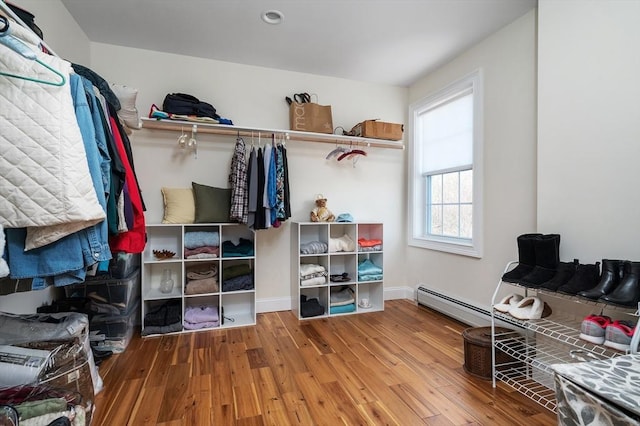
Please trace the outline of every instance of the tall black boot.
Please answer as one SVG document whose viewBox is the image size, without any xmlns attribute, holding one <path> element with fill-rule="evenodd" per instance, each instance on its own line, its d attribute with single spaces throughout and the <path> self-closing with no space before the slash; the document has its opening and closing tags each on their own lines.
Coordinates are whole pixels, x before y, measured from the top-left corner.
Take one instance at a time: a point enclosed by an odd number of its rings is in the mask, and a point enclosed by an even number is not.
<svg viewBox="0 0 640 426">
<path fill-rule="evenodd" d="M 603 296 L 612 292 L 618 285 L 620 283 L 623 272 L 623 261 L 618 260 L 602 259 L 602 273 L 598 285 L 591 289 L 578 292 L 578 295 L 587 299 L 596 300 Z"/>
<path fill-rule="evenodd" d="M 520 284 L 524 286 L 538 287 L 543 283 L 552 279 L 556 273 L 559 263 L 559 254 L 560 234 L 548 234 L 540 236 L 534 240 L 534 244 L 536 264 L 532 271 L 520 279 Z"/>
<path fill-rule="evenodd" d="M 620 283 L 611 293 L 600 298 L 599 300 L 603 302 L 622 306 L 637 307 L 638 302 L 640 302 L 640 262 L 636 262 L 624 261 L 624 272 L 623 277 Z"/>
<path fill-rule="evenodd" d="M 598 283 L 599 276 L 600 262 L 593 264 L 579 264 L 573 277 L 563 286 L 559 287 L 557 291 L 566 294 L 574 295 L 581 291 L 594 288 Z"/>
<path fill-rule="evenodd" d="M 519 258 L 518 261 L 518 265 L 512 270 L 503 275 L 502 280 L 506 282 L 519 283 L 521 278 L 532 271 L 536 264 L 534 240 L 543 234 L 532 233 L 530 234 L 523 234 L 517 237 L 518 253 Z"/>
</svg>

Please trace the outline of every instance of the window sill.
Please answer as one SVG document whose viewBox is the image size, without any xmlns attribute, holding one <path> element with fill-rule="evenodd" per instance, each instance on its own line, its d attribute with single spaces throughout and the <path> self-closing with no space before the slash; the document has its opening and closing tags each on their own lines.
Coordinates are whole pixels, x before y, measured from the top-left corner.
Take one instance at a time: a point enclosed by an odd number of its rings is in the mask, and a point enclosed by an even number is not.
<svg viewBox="0 0 640 426">
<path fill-rule="evenodd" d="M 412 247 L 420 248 L 438 251 L 477 258 L 482 258 L 482 252 L 481 248 L 477 247 L 470 243 L 454 242 L 421 238 L 414 238 L 409 239 L 408 245 Z"/>
</svg>

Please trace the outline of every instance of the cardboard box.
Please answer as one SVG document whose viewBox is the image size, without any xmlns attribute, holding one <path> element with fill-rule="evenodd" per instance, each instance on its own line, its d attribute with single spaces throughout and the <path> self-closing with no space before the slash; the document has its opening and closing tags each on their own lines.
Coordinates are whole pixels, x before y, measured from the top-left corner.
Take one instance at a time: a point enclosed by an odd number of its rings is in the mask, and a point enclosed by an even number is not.
<svg viewBox="0 0 640 426">
<path fill-rule="evenodd" d="M 403 137 L 403 124 L 390 123 L 373 120 L 366 120 L 357 124 L 352 130 L 354 136 L 378 139 L 393 140 L 401 140 Z"/>
</svg>

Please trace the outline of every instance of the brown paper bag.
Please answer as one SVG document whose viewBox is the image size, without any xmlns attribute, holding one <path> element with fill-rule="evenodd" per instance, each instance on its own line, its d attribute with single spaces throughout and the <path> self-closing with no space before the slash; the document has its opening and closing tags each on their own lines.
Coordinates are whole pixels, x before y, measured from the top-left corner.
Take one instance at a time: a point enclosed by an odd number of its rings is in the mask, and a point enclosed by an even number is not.
<svg viewBox="0 0 640 426">
<path fill-rule="evenodd" d="M 290 106 L 290 129 L 296 131 L 323 133 L 333 133 L 332 114 L 330 105 L 325 106 L 314 103 L 304 103 L 292 102 Z"/>
</svg>

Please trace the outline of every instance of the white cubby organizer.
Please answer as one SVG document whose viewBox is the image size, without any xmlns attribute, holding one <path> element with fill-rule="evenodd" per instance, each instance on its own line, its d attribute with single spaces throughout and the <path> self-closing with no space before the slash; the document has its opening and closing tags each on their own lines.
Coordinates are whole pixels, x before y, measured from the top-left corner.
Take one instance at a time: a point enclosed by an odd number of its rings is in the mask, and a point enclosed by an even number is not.
<svg viewBox="0 0 640 426">
<path fill-rule="evenodd" d="M 218 308 L 220 325 L 212 329 L 256 325 L 255 270 L 255 233 L 244 225 L 231 223 L 217 223 L 213 224 L 147 224 L 147 244 L 142 256 L 141 294 L 142 298 L 141 309 L 142 327 L 143 331 L 145 314 L 160 305 L 172 299 L 180 302 L 183 321 L 185 309 L 190 306 L 212 305 Z M 218 245 L 220 249 L 217 257 L 204 259 L 186 259 L 184 255 L 184 234 L 191 231 L 216 231 L 219 237 Z M 210 293 L 196 294 L 185 294 L 186 272 L 187 268 L 198 264 L 218 266 L 218 291 Z M 252 290 L 223 291 L 224 271 L 226 267 L 247 264 L 252 271 L 254 284 Z M 225 257 L 223 249 L 223 242 L 230 241 L 237 245 L 241 237 L 253 243 L 253 256 Z M 171 293 L 164 293 L 159 290 L 162 274 L 164 269 L 169 269 L 175 284 Z M 175 253 L 174 257 L 162 260 L 155 257 L 153 250 L 167 250 Z M 184 328 L 179 332 L 209 330 L 213 328 L 190 330 Z"/>
<path fill-rule="evenodd" d="M 368 281 L 361 281 L 358 276 L 358 264 L 365 259 L 369 259 L 377 266 L 381 267 L 384 274 L 384 253 L 383 224 L 370 222 L 363 223 L 345 222 L 292 222 L 291 261 L 292 310 L 299 319 L 308 319 L 367 312 L 380 311 L 384 310 L 384 296 L 383 279 Z M 329 247 L 325 253 L 302 254 L 300 249 L 302 245 L 316 241 L 329 245 L 330 239 L 342 237 L 347 234 L 354 243 L 354 251 L 331 251 Z M 350 287 L 354 296 L 356 306 L 354 312 L 340 313 L 330 313 L 330 297 L 332 293 L 342 290 L 346 286 Z M 301 285 L 300 264 L 315 264 L 323 266 L 327 273 L 325 282 L 314 285 Z M 301 296 L 311 299 L 316 298 L 325 311 L 322 315 L 303 317 L 300 309 L 301 301 Z M 361 237 L 368 240 L 376 239 L 383 241 L 381 250 L 363 252 L 359 249 L 358 241 Z M 330 280 L 330 275 L 339 275 L 346 272 L 350 280 L 342 282 L 334 282 Z M 368 299 L 371 307 L 365 308 L 360 306 L 361 299 Z"/>
</svg>

